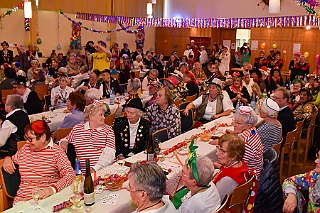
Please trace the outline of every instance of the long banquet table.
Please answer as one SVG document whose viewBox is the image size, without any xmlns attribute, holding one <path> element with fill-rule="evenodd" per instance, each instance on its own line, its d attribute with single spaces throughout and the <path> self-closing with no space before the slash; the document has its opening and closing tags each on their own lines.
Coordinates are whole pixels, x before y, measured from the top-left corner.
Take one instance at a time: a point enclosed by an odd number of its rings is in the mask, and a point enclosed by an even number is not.
<svg viewBox="0 0 320 213">
<path fill-rule="evenodd" d="M 106 190 L 100 194 L 96 194 L 95 199 L 95 204 L 92 208 L 92 212 L 98 212 L 123 213 L 128 213 L 134 211 L 135 207 L 131 200 L 129 192 L 125 188 L 129 184 L 125 181 L 123 189 L 114 192 Z M 180 182 L 181 172 L 182 168 L 180 163 L 184 163 L 187 158 L 186 152 L 183 153 L 179 152 L 178 154 L 169 156 L 163 159 L 165 161 L 158 161 L 158 164 L 165 170 L 171 169 L 171 172 L 167 176 L 167 192 L 172 195 L 176 190 L 182 186 Z M 47 211 L 51 212 L 53 206 L 61 203 L 69 199 L 72 194 L 72 185 L 55 194 L 44 200 L 40 200 L 39 205 L 43 208 L 43 212 Z M 178 143 L 190 138 L 192 136 L 203 132 L 203 129 L 197 128 L 199 129 L 193 129 L 161 144 L 162 149 L 170 148 Z M 199 148 L 197 150 L 197 154 L 204 155 L 216 160 L 216 146 L 211 145 L 207 142 L 203 142 L 199 137 L 196 142 L 196 144 Z M 97 176 L 105 177 L 103 175 L 116 173 L 123 174 L 129 171 L 129 167 L 121 166 L 115 163 L 97 172 Z M 14 213 L 21 212 L 26 213 L 31 211 L 34 208 L 33 201 L 21 203 L 4 212 L 10 213 L 10 212 Z M 233 115 L 217 119 L 204 125 L 207 130 L 214 126 L 218 126 L 219 123 L 224 123 L 231 124 L 233 121 Z M 104 204 L 99 200 L 108 195 L 109 194 L 117 194 L 119 196 L 115 204 Z M 141 152 L 125 160 L 132 163 L 140 160 L 146 160 L 146 155 L 142 152 Z M 216 134 L 220 135 L 224 133 L 226 128 L 233 129 L 232 125 L 227 127 L 220 127 L 216 130 Z M 69 210 L 65 209 L 60 212 L 70 212 Z M 260 125 L 262 120 L 260 117 L 258 122 Z M 85 213 L 85 210 L 81 211 Z"/>
</svg>

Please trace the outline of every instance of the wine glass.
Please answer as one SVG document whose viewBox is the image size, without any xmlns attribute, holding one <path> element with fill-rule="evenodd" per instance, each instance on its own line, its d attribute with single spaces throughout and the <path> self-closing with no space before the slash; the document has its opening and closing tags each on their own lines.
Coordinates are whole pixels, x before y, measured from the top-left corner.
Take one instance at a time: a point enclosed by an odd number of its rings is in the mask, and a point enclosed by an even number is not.
<svg viewBox="0 0 320 213">
<path fill-rule="evenodd" d="M 123 166 L 125 163 L 125 157 L 121 154 L 117 156 L 117 163 L 121 166 Z"/>
<path fill-rule="evenodd" d="M 73 203 L 74 207 L 74 208 L 77 212 L 82 209 L 80 208 L 82 207 L 81 204 L 82 197 L 81 194 L 77 193 L 78 194 L 72 194 L 72 195 L 69 200 Z"/>
<path fill-rule="evenodd" d="M 50 118 L 53 118 L 54 116 L 54 109 L 56 109 L 52 106 L 51 105 L 49 109 L 50 111 Z"/>
<path fill-rule="evenodd" d="M 124 89 L 124 95 L 126 101 L 128 97 L 128 93 L 126 89 Z"/>
<path fill-rule="evenodd" d="M 32 194 L 33 200 L 34 200 L 36 204 L 38 204 L 40 193 L 39 195 L 40 191 L 40 188 L 35 187 L 35 188 L 32 189 Z"/>
</svg>

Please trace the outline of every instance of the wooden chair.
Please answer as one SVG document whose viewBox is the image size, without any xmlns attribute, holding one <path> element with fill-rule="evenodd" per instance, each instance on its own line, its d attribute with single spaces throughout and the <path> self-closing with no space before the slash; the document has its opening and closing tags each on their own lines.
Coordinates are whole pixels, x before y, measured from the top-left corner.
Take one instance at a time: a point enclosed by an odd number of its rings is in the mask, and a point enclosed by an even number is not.
<svg viewBox="0 0 320 213">
<path fill-rule="evenodd" d="M 192 102 L 193 101 L 197 98 L 197 94 L 194 94 L 196 95 L 188 96 L 186 98 L 186 102 Z"/>
<path fill-rule="evenodd" d="M 230 212 L 237 213 L 242 213 L 243 210 L 245 206 L 251 191 L 250 189 L 251 189 L 255 176 L 253 175 L 247 182 L 235 188 L 231 197 L 230 202 L 229 208 Z"/>
<path fill-rule="evenodd" d="M 56 130 L 56 141 L 59 141 L 64 138 L 69 134 L 72 129 L 72 127 L 68 128 L 60 128 Z"/>
<path fill-rule="evenodd" d="M 6 102 L 6 99 L 8 95 L 16 94 L 14 90 L 13 89 L 10 89 L 6 90 L 2 90 L 2 101 L 5 105 Z"/>
<path fill-rule="evenodd" d="M 47 84 L 38 84 L 40 85 L 35 85 L 34 90 L 34 91 L 40 95 L 42 95 L 42 100 L 44 99 L 44 97 L 43 99 L 44 95 L 48 94 L 48 89 L 49 85 Z"/>
<path fill-rule="evenodd" d="M 300 138 L 301 142 L 300 143 L 304 145 L 304 151 L 303 149 L 304 154 L 303 165 L 306 165 L 307 158 L 308 156 L 308 152 L 311 144 L 312 146 L 314 139 L 315 122 L 317 117 L 317 113 L 313 115 L 310 121 L 309 126 L 307 132 L 306 138 L 304 139 Z"/>
<path fill-rule="evenodd" d="M 181 110 L 186 109 L 187 105 L 191 102 L 184 102 L 179 105 L 179 110 Z"/>
<path fill-rule="evenodd" d="M 105 116 L 105 118 L 104 123 L 110 126 L 113 126 L 114 122 L 115 116 L 120 106 L 119 104 L 117 108 L 113 113 L 109 114 L 111 115 Z"/>
<path fill-rule="evenodd" d="M 286 138 L 286 142 L 282 148 L 281 150 L 280 159 L 280 166 L 279 164 L 280 170 L 279 168 L 280 176 L 280 182 L 282 185 L 283 180 L 289 176 L 291 175 L 292 163 L 293 159 L 293 155 L 294 143 L 296 139 L 297 133 L 296 135 L 295 129 L 294 131 L 288 132 Z M 288 170 L 286 174 L 283 174 L 283 171 L 284 165 L 286 163 L 288 164 L 287 169 L 288 167 Z M 288 162 L 285 162 L 285 154 L 287 156 L 288 160 Z"/>
<path fill-rule="evenodd" d="M 179 109 L 181 102 L 182 104 L 182 99 L 177 99 L 179 100 L 174 101 L 174 103 L 177 107 Z"/>
<path fill-rule="evenodd" d="M 168 130 L 167 128 L 163 128 L 163 129 L 158 130 L 153 133 L 152 132 L 152 137 L 157 136 L 159 141 L 160 142 L 164 142 L 168 140 Z"/>
<path fill-rule="evenodd" d="M 271 147 L 276 151 L 278 158 L 280 154 L 281 143 L 282 145 L 283 137 L 280 142 L 272 146 L 274 147 Z"/>
<path fill-rule="evenodd" d="M 19 150 L 25 145 L 26 141 L 21 141 L 17 142 L 17 150 Z"/>
<path fill-rule="evenodd" d="M 296 141 L 295 141 L 297 149 L 292 152 L 296 153 L 295 164 L 295 166 L 298 166 L 298 163 L 299 155 L 301 151 L 300 149 L 303 147 L 301 147 L 302 143 L 301 145 L 302 140 L 301 142 L 301 137 L 302 129 L 304 124 L 304 120 L 297 122 L 296 125 L 296 130 L 295 128 L 296 136 Z M 302 153 L 303 155 L 303 150 Z"/>
<path fill-rule="evenodd" d="M 116 80 L 119 80 L 119 74 L 115 74 L 110 76 Z"/>
<path fill-rule="evenodd" d="M 215 212 L 216 213 L 226 213 L 227 209 L 229 205 L 231 196 L 228 194 L 227 193 L 225 200 L 222 204 Z"/>
<path fill-rule="evenodd" d="M 135 77 L 136 78 L 140 79 L 140 70 L 136 70 L 134 71 Z"/>
<path fill-rule="evenodd" d="M 187 117 L 186 115 L 185 117 L 184 110 L 180 110 L 181 124 L 181 132 L 183 133 L 189 130 L 193 127 L 194 123 L 194 118 L 192 109 L 190 109 Z"/>
</svg>

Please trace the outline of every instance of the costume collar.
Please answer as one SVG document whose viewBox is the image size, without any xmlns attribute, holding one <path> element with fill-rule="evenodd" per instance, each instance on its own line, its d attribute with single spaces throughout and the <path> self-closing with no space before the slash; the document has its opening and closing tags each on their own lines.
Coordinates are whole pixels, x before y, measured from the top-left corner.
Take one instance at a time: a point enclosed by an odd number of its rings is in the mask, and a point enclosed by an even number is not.
<svg viewBox="0 0 320 213">
<path fill-rule="evenodd" d="M 84 125 L 84 129 L 87 130 L 92 130 L 90 127 L 88 120 Z M 95 130 L 99 131 L 103 128 L 101 127 L 96 128 Z"/>
</svg>

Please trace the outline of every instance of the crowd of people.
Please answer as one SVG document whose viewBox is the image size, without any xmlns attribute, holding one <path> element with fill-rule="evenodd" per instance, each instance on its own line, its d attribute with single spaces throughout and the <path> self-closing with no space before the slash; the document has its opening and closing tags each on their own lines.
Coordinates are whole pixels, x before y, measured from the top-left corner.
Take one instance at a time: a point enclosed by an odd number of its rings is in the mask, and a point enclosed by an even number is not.
<svg viewBox="0 0 320 213">
<path fill-rule="evenodd" d="M 13 89 L 16 94 L 7 96 L 0 105 L 2 124 L 0 131 L 0 157 L 4 159 L 3 169 L 12 174 L 18 168 L 22 180 L 14 203 L 30 199 L 32 187 L 41 184 L 44 190 L 40 197 L 45 198 L 59 191 L 71 183 L 74 177 L 70 159 L 79 158 L 81 170 L 85 172 L 85 159 L 90 158 L 92 172 L 97 171 L 113 163 L 116 156 L 129 157 L 146 149 L 150 127 L 153 132 L 164 128 L 168 128 L 168 140 L 181 134 L 181 117 L 195 112 L 195 121 L 199 126 L 224 116 L 228 116 L 234 111 L 234 130 L 229 130 L 220 138 L 209 142 L 217 148 L 217 161 L 213 162 L 208 157 L 198 156 L 194 162 L 197 172 L 187 164 L 182 168 L 182 182 L 186 187 L 186 193 L 180 201 L 172 204 L 168 197 L 164 196 L 166 178 L 158 165 L 151 163 L 134 165 L 129 175 L 129 190 L 133 201 L 138 207 L 138 211 L 157 209 L 163 209 L 158 212 L 214 212 L 220 205 L 226 195 L 231 194 L 236 187 L 246 182 L 254 171 L 258 181 L 265 176 L 264 169 L 264 154 L 276 144 L 285 143 L 287 133 L 294 130 L 296 122 L 304 120 L 303 132 L 301 137 L 306 138 L 306 133 L 312 116 L 317 114 L 320 101 L 320 77 L 314 74 L 309 74 L 309 65 L 298 52 L 288 66 L 291 72 L 290 80 L 284 82 L 280 74 L 284 64 L 278 51 L 272 52 L 266 59 L 264 51 L 259 51 L 259 57 L 250 65 L 251 50 L 246 42 L 236 53 L 234 68 L 230 68 L 231 55 L 227 47 L 215 44 L 211 54 L 207 53 L 204 47 L 198 47 L 192 39 L 180 59 L 177 50 L 173 52 L 168 61 L 164 61 L 162 53 L 155 56 L 151 51 L 144 52 L 142 45 L 137 45 L 136 51 L 130 52 L 128 44 L 124 43 L 121 50 L 116 42 L 110 50 L 104 41 L 88 41 L 83 55 L 77 43 L 72 42 L 66 58 L 62 53 L 56 54 L 54 50 L 46 62 L 41 67 L 31 46 L 27 52 L 22 45 L 16 46 L 18 54 L 15 58 L 7 42 L 1 42 L 0 63 L 5 77 L 0 84 L 0 95 L 2 90 Z M 29 122 L 28 115 L 43 112 L 43 104 L 47 104 L 56 109 L 65 108 L 72 113 L 66 116 L 60 128 L 73 127 L 67 137 L 59 141 L 53 141 L 48 124 L 44 121 Z M 317 180 L 319 159 L 316 159 L 317 169 L 305 174 L 306 178 L 303 183 L 295 176 L 287 179 L 284 183 L 284 192 L 288 196 L 283 207 L 283 212 L 292 212 L 297 204 L 298 190 L 305 187 L 308 180 L 310 196 L 314 196 L 314 190 L 319 190 Z M 104 123 L 105 117 L 111 113 L 108 105 L 102 100 L 125 94 L 127 98 L 121 117 L 115 119 L 113 127 Z M 51 98 L 48 103 L 43 103 L 33 89 L 40 84 L 47 84 Z M 196 96 L 195 100 L 189 102 L 182 111 L 174 102 L 179 100 L 184 103 L 188 96 Z M 318 200 L 314 203 L 315 197 L 310 197 L 309 209 L 317 209 Z M 141 97 L 145 93 L 153 97 L 143 105 Z M 16 142 L 24 139 L 27 144 L 18 151 Z M 256 128 L 259 114 L 265 123 Z M 134 72 L 147 70 L 144 77 L 137 76 Z M 218 173 L 212 174 L 215 168 L 220 169 Z"/>
</svg>

